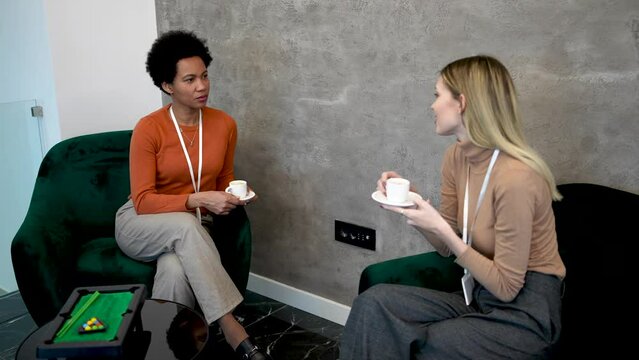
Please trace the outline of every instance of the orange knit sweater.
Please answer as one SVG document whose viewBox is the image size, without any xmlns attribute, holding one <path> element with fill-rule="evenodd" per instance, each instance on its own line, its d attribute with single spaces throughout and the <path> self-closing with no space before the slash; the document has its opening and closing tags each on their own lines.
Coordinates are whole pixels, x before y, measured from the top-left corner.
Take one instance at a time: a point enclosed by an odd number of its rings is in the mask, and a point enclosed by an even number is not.
<svg viewBox="0 0 639 360">
<path fill-rule="evenodd" d="M 169 113 L 169 104 L 141 119 L 134 128 L 130 148 L 130 174 L 131 194 L 137 214 L 148 214 L 168 212 L 189 211 L 186 207 L 188 195 L 194 192 L 188 165 L 175 128 Z M 237 129 L 235 121 L 227 114 L 219 110 L 206 107 L 202 111 L 203 145 L 203 161 L 200 191 L 223 190 L 234 177 L 233 169 L 234 153 L 237 140 Z M 191 161 L 196 182 L 198 170 L 198 133 L 197 126 L 181 126 L 184 132 L 183 136 Z M 190 140 L 195 137 L 193 145 L 189 146 Z"/>
</svg>

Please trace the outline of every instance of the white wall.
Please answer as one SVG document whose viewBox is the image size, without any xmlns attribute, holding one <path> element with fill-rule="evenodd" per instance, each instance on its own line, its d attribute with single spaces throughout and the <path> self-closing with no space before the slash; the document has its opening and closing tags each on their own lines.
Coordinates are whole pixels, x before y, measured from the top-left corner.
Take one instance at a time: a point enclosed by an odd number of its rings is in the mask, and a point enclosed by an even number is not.
<svg viewBox="0 0 639 360">
<path fill-rule="evenodd" d="M 39 151 L 39 135 L 36 120 L 28 116 L 28 106 L 20 117 L 15 117 L 6 110 L 10 107 L 15 108 L 15 104 L 9 105 L 5 104 L 29 101 L 32 105 L 34 100 L 43 107 L 44 115 L 40 122 L 43 132 L 42 142 L 46 150 L 59 141 L 60 137 L 51 59 L 46 27 L 43 0 L 0 0 L 0 103 L 4 104 L 0 119 L 0 126 L 3 132 L 3 142 L 0 146 L 0 174 L 0 197 L 3 201 L 0 206 L 0 292 L 17 290 L 10 254 L 11 243 L 27 211 L 41 157 Z M 32 141 L 36 151 L 24 152 L 25 146 Z M 35 123 L 27 124 L 30 120 Z"/>
<path fill-rule="evenodd" d="M 46 150 L 60 140 L 60 135 L 51 61 L 50 47 L 47 35 L 46 20 L 43 5 L 43 0 L 0 0 L 0 103 L 29 100 L 37 100 L 38 104 L 43 106 L 44 114 L 42 123 L 45 136 L 43 140 Z"/>
<path fill-rule="evenodd" d="M 161 93 L 153 84 L 145 69 L 146 54 L 157 35 L 154 0 L 44 0 L 51 48 L 62 139 L 84 134 L 123 129 L 132 129 L 139 118 L 162 105 Z"/>
<path fill-rule="evenodd" d="M 44 109 L 43 125 L 45 151 L 60 140 L 83 134 L 132 128 L 139 118 L 162 105 L 161 93 L 152 83 L 145 70 L 146 53 L 157 35 L 154 0 L 0 0 L 0 103 L 35 99 Z M 11 292 L 17 288 L 9 256 L 9 249 L 13 235 L 0 236 L 0 289 Z M 31 192 L 27 191 L 23 203 L 13 205 L 16 213 L 25 214 Z"/>
</svg>

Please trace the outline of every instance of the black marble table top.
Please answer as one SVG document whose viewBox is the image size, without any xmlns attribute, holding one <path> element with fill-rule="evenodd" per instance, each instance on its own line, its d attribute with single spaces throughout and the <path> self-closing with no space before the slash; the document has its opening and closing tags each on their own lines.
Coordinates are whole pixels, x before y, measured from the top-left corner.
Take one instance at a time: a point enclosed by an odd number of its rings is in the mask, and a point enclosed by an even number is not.
<svg viewBox="0 0 639 360">
<path fill-rule="evenodd" d="M 269 352 L 275 360 L 295 359 L 293 360 L 308 359 L 335 360 L 339 358 L 339 340 L 343 330 L 342 326 L 247 290 L 244 302 L 237 308 L 234 314 L 260 346 Z M 38 328 L 31 319 L 18 293 L 0 296 L 0 360 L 13 360 L 19 346 L 25 337 Z M 218 328 L 214 326 L 210 328 L 208 342 L 198 358 L 232 360 L 236 358 Z"/>
</svg>

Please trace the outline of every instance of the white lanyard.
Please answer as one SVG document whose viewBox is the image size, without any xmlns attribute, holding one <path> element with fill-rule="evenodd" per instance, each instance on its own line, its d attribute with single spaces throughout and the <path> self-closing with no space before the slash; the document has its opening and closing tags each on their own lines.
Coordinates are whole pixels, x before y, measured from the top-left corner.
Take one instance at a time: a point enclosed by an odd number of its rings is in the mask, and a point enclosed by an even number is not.
<svg viewBox="0 0 639 360">
<path fill-rule="evenodd" d="M 195 180 L 194 173 L 191 161 L 179 126 L 174 114 L 172 106 L 169 109 L 172 120 L 174 124 L 184 153 L 189 169 L 193 187 L 195 193 L 199 192 L 200 188 L 202 167 L 202 150 L 203 146 L 202 141 L 202 110 L 199 111 L 199 139 L 198 146 L 199 150 L 198 155 L 198 171 L 197 186 Z M 201 212 L 198 206 L 196 209 L 197 218 L 201 223 Z"/>
<path fill-rule="evenodd" d="M 469 234 L 467 229 L 468 227 L 468 201 L 470 168 L 469 164 L 467 176 L 465 192 L 463 214 L 463 230 L 462 239 L 466 245 L 472 245 L 472 234 Z M 490 176 L 495 163 L 500 151 L 499 149 L 495 149 L 488 167 L 479 195 L 477 203 L 473 221 L 473 226 L 477 216 L 479 208 L 483 200 Z"/>
<path fill-rule="evenodd" d="M 470 246 L 472 243 L 472 233 L 469 235 L 468 228 L 468 208 L 470 167 L 469 164 L 467 175 L 464 200 L 463 218 L 463 230 L 462 239 L 464 243 Z M 499 149 L 495 149 L 494 151 L 481 188 L 476 206 L 473 222 L 473 227 L 476 220 L 481 203 L 482 203 L 492 170 L 499 154 Z M 464 268 L 464 275 L 461 280 L 464 297 L 466 305 L 470 305 L 472 301 L 473 295 L 472 297 L 474 286 L 474 278 L 466 268 Z"/>
</svg>

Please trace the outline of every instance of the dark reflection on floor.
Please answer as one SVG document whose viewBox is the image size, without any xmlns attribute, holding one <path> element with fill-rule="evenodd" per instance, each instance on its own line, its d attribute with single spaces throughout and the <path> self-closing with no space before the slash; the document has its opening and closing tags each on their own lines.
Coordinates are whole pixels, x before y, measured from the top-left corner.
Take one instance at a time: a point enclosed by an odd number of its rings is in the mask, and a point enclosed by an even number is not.
<svg viewBox="0 0 639 360">
<path fill-rule="evenodd" d="M 337 324 L 292 307 L 254 293 L 248 292 L 245 298 L 245 303 L 236 309 L 235 314 L 256 342 L 276 360 L 288 359 L 293 360 L 307 359 L 330 360 L 339 359 L 339 339 L 342 333 L 343 327 Z M 231 349 L 226 343 L 222 334 L 218 329 L 213 329 L 212 349 L 207 350 L 214 358 L 227 359 L 233 359 Z"/>
<path fill-rule="evenodd" d="M 283 360 L 288 359 L 295 360 L 306 359 L 333 360 L 339 358 L 339 339 L 342 333 L 342 326 L 252 292 L 247 291 L 244 303 L 237 308 L 234 314 L 246 328 L 248 332 L 262 348 L 267 350 L 275 360 Z M 37 328 L 27 311 L 18 292 L 15 292 L 0 296 L 0 360 L 13 360 L 17 349 L 24 338 Z M 217 328 L 213 328 L 210 341 L 201 359 L 235 359 L 234 355 Z"/>
</svg>

